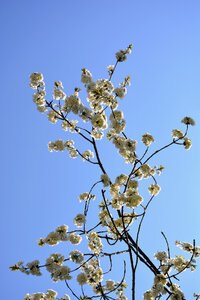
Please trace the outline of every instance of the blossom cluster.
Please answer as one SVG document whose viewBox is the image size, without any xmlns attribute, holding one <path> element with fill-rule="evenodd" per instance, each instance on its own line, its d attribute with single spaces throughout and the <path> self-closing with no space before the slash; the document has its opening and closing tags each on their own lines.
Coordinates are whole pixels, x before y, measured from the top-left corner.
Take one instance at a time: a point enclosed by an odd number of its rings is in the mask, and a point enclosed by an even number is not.
<svg viewBox="0 0 200 300">
<path fill-rule="evenodd" d="M 45 98 L 46 93 L 42 74 L 36 72 L 30 75 L 30 87 L 38 90 L 33 96 L 33 100 L 36 104 L 39 111 L 43 113 L 50 109 L 48 112 L 47 117 L 50 122 L 54 124 L 60 119 L 63 120 L 62 125 L 62 129 L 77 133 L 80 131 L 77 127 L 77 120 L 71 120 L 67 119 L 68 114 L 72 113 L 81 118 L 83 122 L 91 122 L 93 128 L 90 134 L 93 139 L 101 139 L 103 136 L 103 132 L 108 126 L 107 118 L 103 110 L 104 105 L 111 107 L 114 111 L 118 106 L 117 98 L 123 98 L 127 91 L 125 86 L 130 85 L 129 76 L 120 84 L 120 87 L 115 88 L 109 79 L 100 79 L 96 81 L 93 81 L 92 75 L 89 70 L 83 68 L 81 76 L 81 81 L 85 86 L 87 93 L 87 100 L 91 106 L 89 108 L 83 104 L 79 96 L 80 89 L 76 88 L 73 94 L 69 96 L 66 95 L 63 90 L 63 85 L 61 81 L 56 81 L 54 84 L 53 99 L 59 101 L 59 104 L 55 103 L 53 106 L 53 101 L 47 102 Z M 115 54 L 118 62 L 122 62 L 127 58 L 127 54 L 131 54 L 132 45 L 131 45 L 125 50 L 121 50 Z M 113 122 L 112 126 L 116 132 L 121 133 L 125 126 L 125 120 L 120 122 Z M 63 104 L 60 103 L 64 100 Z"/>
<path fill-rule="evenodd" d="M 23 264 L 25 263 L 22 261 L 21 261 L 12 266 L 10 266 L 10 269 L 13 271 L 18 271 L 16 270 L 23 272 L 21 273 L 25 273 L 27 275 L 31 274 L 32 275 L 40 276 L 43 274 L 40 271 L 39 262 L 40 264 L 39 260 L 35 260 L 26 264 L 26 268 Z"/>
<path fill-rule="evenodd" d="M 158 297 L 160 298 L 161 296 L 166 294 L 167 293 L 166 290 L 167 278 L 165 275 L 161 274 L 157 274 L 154 279 L 154 283 L 151 289 L 145 292 L 143 296 L 143 300 L 153 300 L 157 298 Z M 184 295 L 180 288 L 177 284 L 171 284 L 169 288 L 170 292 L 170 298 L 171 300 L 175 300 L 180 299 L 180 300 L 184 299 Z"/>
<path fill-rule="evenodd" d="M 177 274 L 182 272 L 189 268 L 194 271 L 196 267 L 194 259 L 187 260 L 181 256 L 177 256 L 174 258 L 169 258 L 167 251 L 160 251 L 154 254 L 154 258 L 161 262 L 160 263 L 159 269 L 161 273 L 156 275 L 154 279 L 154 283 L 151 289 L 145 292 L 144 297 L 143 295 L 143 300 L 152 300 L 163 295 L 167 293 L 165 287 L 168 282 L 169 274 L 173 268 L 177 273 Z M 200 247 L 194 247 L 193 244 L 176 241 L 176 245 L 182 247 L 180 248 L 198 257 L 200 256 Z M 182 291 L 178 285 L 171 283 L 169 288 L 171 293 L 170 298 L 172 300 L 180 299 L 184 299 L 184 295 Z"/>
<path fill-rule="evenodd" d="M 195 246 L 191 244 L 186 242 L 177 241 L 175 242 L 176 246 L 178 246 L 183 250 L 190 253 L 195 257 L 197 258 L 200 257 L 200 248 L 199 246 Z"/>
<path fill-rule="evenodd" d="M 73 220 L 74 224 L 78 229 L 68 232 L 68 225 L 61 225 L 45 237 L 38 240 L 38 245 L 43 246 L 47 244 L 51 246 L 57 245 L 61 241 L 68 241 L 73 245 L 79 245 L 84 234 L 88 241 L 87 247 L 92 253 L 83 253 L 78 250 L 72 250 L 67 259 L 61 253 L 53 253 L 46 260 L 45 265 L 41 266 L 39 260 L 35 260 L 26 264 L 20 262 L 10 267 L 12 271 L 19 270 L 24 273 L 38 276 L 42 275 L 40 267 L 45 267 L 54 282 L 72 279 L 71 272 L 76 271 L 80 272 L 75 279 L 81 287 L 86 284 L 90 286 L 95 294 L 101 297 L 106 293 L 116 292 L 116 300 L 126 300 L 127 298 L 124 294 L 125 282 L 123 277 L 120 283 L 110 279 L 103 282 L 103 271 L 100 265 L 100 258 L 106 256 L 103 249 L 102 237 L 110 244 L 109 239 L 114 240 L 114 244 L 123 240 L 132 252 L 133 243 L 128 241 L 129 235 L 128 227 L 140 216 L 144 217 L 148 206 L 139 192 L 139 180 L 146 179 L 153 179 L 153 183 L 149 185 L 148 190 L 150 197 L 150 201 L 162 190 L 155 178 L 156 174 L 160 175 L 164 168 L 162 165 L 152 167 L 147 163 L 150 158 L 160 150 L 156 151 L 147 159 L 143 160 L 151 144 L 155 142 L 154 137 L 149 133 L 142 134 L 141 141 L 146 147 L 145 153 L 141 157 L 136 153 L 137 141 L 127 137 L 124 131 L 126 127 L 126 122 L 123 111 L 118 109 L 119 101 L 123 99 L 127 93 L 127 88 L 130 84 L 130 76 L 125 77 L 116 88 L 111 80 L 117 64 L 126 60 L 132 49 L 130 44 L 125 50 L 121 50 L 116 53 L 116 64 L 107 66 L 109 78 L 94 80 L 90 71 L 85 68 L 82 69 L 81 82 L 84 86 L 86 91 L 86 103 L 82 102 L 80 95 L 81 89 L 75 88 L 73 93 L 68 95 L 64 91 L 62 81 L 55 81 L 52 97 L 53 101 L 47 101 L 43 75 L 36 72 L 30 75 L 30 87 L 36 91 L 33 95 L 33 101 L 36 105 L 39 112 L 43 113 L 47 112 L 47 118 L 52 124 L 56 124 L 60 119 L 62 129 L 68 133 L 75 133 L 87 140 L 94 149 L 94 154 L 91 150 L 79 151 L 74 145 L 74 141 L 58 139 L 48 143 L 49 152 L 58 151 L 68 151 L 70 158 L 75 158 L 80 155 L 84 161 L 99 165 L 103 173 L 100 177 L 100 181 L 94 184 L 89 192 L 80 193 L 78 200 L 84 203 L 84 212 L 76 214 Z M 180 273 L 188 269 L 194 270 L 196 266 L 193 257 L 200 257 L 200 248 L 185 242 L 175 242 L 179 247 L 192 255 L 192 259 L 188 260 L 179 255 L 174 258 L 168 257 L 168 253 L 164 251 L 155 253 L 154 258 L 160 262 L 159 271 L 155 276 L 152 288 L 144 293 L 143 300 L 159 299 L 168 292 L 171 300 L 183 299 L 184 295 L 179 286 L 171 282 L 169 273 L 173 271 Z M 119 155 L 123 158 L 126 164 L 132 164 L 132 170 L 128 175 L 123 173 L 117 176 L 113 182 L 105 171 L 100 160 L 95 140 L 102 140 L 107 129 L 106 135 L 118 151 Z M 91 199 L 95 199 L 95 195 L 91 194 L 93 187 L 100 182 L 106 190 L 102 190 L 103 200 L 99 205 L 100 211 L 98 215 L 100 223 L 86 231 L 86 219 Z M 167 147 L 172 144 L 181 144 L 187 151 L 191 146 L 191 140 L 186 136 L 189 125 L 195 125 L 194 119 L 186 116 L 181 122 L 187 126 L 185 134 L 180 130 L 172 129 L 172 142 Z M 48 289 L 46 293 L 27 294 L 24 300 L 56 300 L 57 292 Z M 67 260 L 77 264 L 75 270 L 72 270 L 64 264 Z M 141 222 L 138 230 L 135 252 L 137 257 L 139 252 L 138 241 Z M 138 216 L 135 211 L 140 206 L 144 211 Z M 99 226 L 106 227 L 105 231 L 99 231 L 95 228 Z M 66 295 L 59 300 L 69 300 L 70 296 Z M 104 197 L 104 192 L 109 192 L 109 200 Z M 86 128 L 79 126 L 79 121 L 83 122 Z M 69 118 L 70 114 L 76 115 L 74 119 Z M 97 162 L 90 161 L 96 156 Z M 98 233 L 107 232 L 103 237 Z M 118 253 L 110 253 L 109 259 L 113 255 Z M 83 299 L 89 299 L 83 294 Z M 85 260 L 86 255 L 90 257 Z M 124 210 L 128 208 L 128 213 Z M 169 287 L 170 292 L 166 289 Z M 117 214 L 117 217 L 112 216 Z"/>
<path fill-rule="evenodd" d="M 57 227 L 55 231 L 50 232 L 45 238 L 41 238 L 38 240 L 38 244 L 39 246 L 43 246 L 46 244 L 50 245 L 51 246 L 57 245 L 60 241 L 70 241 L 72 245 L 73 244 L 78 244 L 82 241 L 82 237 L 80 235 L 76 235 L 75 232 L 72 232 L 68 233 L 68 226 L 66 225 L 62 225 L 58 227 Z"/>
<path fill-rule="evenodd" d="M 70 268 L 67 266 L 63 266 L 64 260 L 64 256 L 58 253 L 53 253 L 55 254 L 51 254 L 49 258 L 47 258 L 46 263 L 46 267 L 47 271 L 51 273 L 51 277 L 54 282 L 72 279 L 73 278 L 69 275 L 70 273 Z"/>
<path fill-rule="evenodd" d="M 90 285 L 95 288 L 97 284 L 99 284 L 103 279 L 103 273 L 102 269 L 99 264 L 99 260 L 97 259 L 93 259 L 86 263 L 82 266 L 82 273 L 79 274 L 77 278 L 78 283 L 81 285 L 88 283 Z"/>
<path fill-rule="evenodd" d="M 82 224 L 86 224 L 86 219 L 85 215 L 81 214 L 77 214 L 75 218 L 74 219 L 74 225 L 75 223 L 76 227 L 80 228 L 84 225 Z"/>
<path fill-rule="evenodd" d="M 143 198 L 139 195 L 138 190 L 138 181 L 134 179 L 130 179 L 127 174 L 122 174 L 116 177 L 115 182 L 112 184 L 107 174 L 102 174 L 101 176 L 101 180 L 103 183 L 105 187 L 110 186 L 110 187 L 109 191 L 111 196 L 112 197 L 110 202 L 112 206 L 113 209 L 120 209 L 124 204 L 127 208 L 128 207 L 133 209 L 141 204 L 143 200 Z M 151 177 L 151 176 L 155 175 L 156 171 L 156 168 L 152 169 L 148 164 L 143 164 L 132 177 L 138 177 L 138 179 L 147 178 Z M 158 195 L 161 189 L 159 185 L 157 183 L 155 184 L 151 184 L 148 188 L 149 193 L 154 196 Z M 128 190 L 120 193 L 120 188 L 123 186 L 127 186 Z M 160 169 L 159 172 L 161 172 Z"/>
<path fill-rule="evenodd" d="M 49 289 L 46 293 L 38 293 L 30 294 L 26 294 L 24 300 L 55 300 L 57 296 L 57 292 L 54 291 L 54 290 Z"/>
<path fill-rule="evenodd" d="M 115 281 L 111 279 L 108 280 L 106 280 L 106 283 L 104 285 L 102 284 L 98 286 L 98 285 L 95 287 L 93 287 L 94 294 L 95 293 L 98 295 L 102 295 L 102 291 L 105 295 L 106 294 L 110 292 L 115 291 L 117 297 L 116 300 L 125 300 L 129 299 L 124 295 L 124 288 L 128 287 L 127 286 L 127 283 L 126 285 L 124 280 L 122 283 L 116 282 L 115 284 Z"/>
<path fill-rule="evenodd" d="M 95 200 L 95 195 L 93 195 L 87 192 L 82 193 L 80 194 L 78 200 L 79 198 L 79 202 L 82 202 L 82 200 L 86 202 L 90 200 L 91 199 Z"/>
<path fill-rule="evenodd" d="M 88 246 L 89 250 L 90 250 L 97 255 L 99 255 L 101 253 L 103 245 L 102 244 L 101 240 L 96 232 L 93 232 L 93 231 L 88 234 L 87 233 L 88 242 Z"/>
<path fill-rule="evenodd" d="M 68 153 L 71 158 L 75 158 L 78 157 L 78 153 L 74 146 L 73 147 L 74 141 L 72 140 L 67 140 L 65 143 L 63 140 L 59 139 L 54 142 L 49 142 L 48 144 L 48 148 L 51 153 L 53 150 L 57 152 L 57 151 L 61 151 L 68 150 Z"/>
</svg>

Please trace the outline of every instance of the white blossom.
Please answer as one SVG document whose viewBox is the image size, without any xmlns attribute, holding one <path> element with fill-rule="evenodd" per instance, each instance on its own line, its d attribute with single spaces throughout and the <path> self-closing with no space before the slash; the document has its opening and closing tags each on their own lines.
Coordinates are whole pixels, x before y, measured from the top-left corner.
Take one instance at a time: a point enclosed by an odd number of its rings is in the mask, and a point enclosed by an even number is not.
<svg viewBox="0 0 200 300">
<path fill-rule="evenodd" d="M 54 142 L 49 142 L 48 145 L 48 150 L 51 152 L 53 152 L 53 150 L 57 152 L 58 151 L 64 151 L 65 149 L 64 141 L 60 139 L 58 140 L 57 140 Z"/>
<path fill-rule="evenodd" d="M 83 121 L 83 122 L 87 122 L 92 119 L 93 114 L 92 110 L 91 110 L 88 108 L 84 106 L 81 106 L 81 104 L 79 110 L 78 114 Z"/>
<path fill-rule="evenodd" d="M 93 232 L 88 233 L 87 235 L 88 241 L 89 239 L 88 244 L 88 246 L 89 250 L 90 250 L 96 254 L 100 254 L 103 246 L 101 240 L 96 233 L 96 232 L 91 231 Z"/>
<path fill-rule="evenodd" d="M 101 176 L 101 180 L 104 186 L 105 187 L 109 186 L 111 182 L 109 176 L 106 174 L 102 174 Z"/>
<path fill-rule="evenodd" d="M 115 287 L 115 282 L 112 280 L 106 280 L 106 289 L 109 291 L 113 290 Z"/>
<path fill-rule="evenodd" d="M 150 146 L 152 142 L 156 142 L 155 141 L 152 135 L 148 133 L 144 134 L 142 136 L 142 141 L 146 146 Z"/>
<path fill-rule="evenodd" d="M 127 184 L 128 188 L 134 189 L 137 189 L 138 187 L 138 181 L 136 180 L 129 180 L 128 182 L 128 186 Z"/>
<path fill-rule="evenodd" d="M 175 129 L 173 130 L 172 131 L 172 137 L 175 138 L 182 138 L 183 136 L 183 132 L 180 130 Z"/>
<path fill-rule="evenodd" d="M 70 157 L 73 158 L 73 159 L 78 157 L 78 153 L 76 149 L 70 149 L 69 152 L 68 152 Z"/>
<path fill-rule="evenodd" d="M 121 121 L 113 120 L 113 123 L 112 121 L 110 125 L 111 131 L 115 134 L 120 134 L 124 131 L 126 124 L 126 122 L 123 118 Z"/>
<path fill-rule="evenodd" d="M 88 70 L 84 68 L 83 70 L 82 68 L 81 81 L 81 82 L 85 84 L 89 84 L 92 80 L 92 75 L 89 70 Z"/>
<path fill-rule="evenodd" d="M 101 140 L 103 138 L 104 134 L 103 132 L 99 131 L 98 130 L 94 128 L 91 133 L 91 137 L 92 137 L 96 140 Z"/>
<path fill-rule="evenodd" d="M 116 96 L 120 98 L 121 99 L 123 99 L 126 93 L 127 93 L 127 89 L 124 87 L 123 86 L 115 88 L 113 92 L 117 95 Z"/>
<path fill-rule="evenodd" d="M 58 268 L 57 268 L 53 274 L 52 272 L 52 279 L 55 283 L 56 282 L 60 280 L 61 281 L 73 279 L 72 278 L 70 275 L 70 268 L 67 266 L 62 266 Z"/>
<path fill-rule="evenodd" d="M 58 253 L 54 253 L 50 255 L 46 260 L 46 267 L 47 271 L 52 273 L 56 271 L 59 267 L 63 265 L 64 261 L 64 256 Z"/>
<path fill-rule="evenodd" d="M 159 193 L 161 189 L 159 185 L 157 184 L 151 184 L 148 188 L 149 193 L 154 196 L 158 195 L 158 193 Z"/>
<path fill-rule="evenodd" d="M 168 255 L 166 251 L 162 251 L 161 253 L 160 251 L 158 252 L 155 254 L 154 253 L 154 258 L 162 262 L 166 262 L 166 261 L 168 257 Z"/>
<path fill-rule="evenodd" d="M 181 121 L 181 123 L 188 125 L 190 125 L 194 126 L 195 124 L 195 122 L 192 118 L 188 117 L 184 117 Z"/>
<path fill-rule="evenodd" d="M 128 178 L 128 176 L 124 174 L 120 174 L 122 175 L 117 176 L 115 180 L 115 183 L 120 186 L 124 185 L 126 182 Z"/>
<path fill-rule="evenodd" d="M 64 225 L 59 226 L 56 228 L 56 232 L 57 236 L 60 241 L 67 241 L 68 237 L 67 238 L 68 226 L 64 224 Z"/>
<path fill-rule="evenodd" d="M 91 122 L 93 127 L 97 129 L 106 129 L 107 127 L 107 119 L 105 115 L 101 114 L 95 114 L 92 118 Z"/>
<path fill-rule="evenodd" d="M 47 115 L 48 120 L 52 123 L 55 124 L 57 122 L 57 118 L 58 116 L 57 112 L 56 112 L 52 110 L 53 111 L 49 111 Z"/>
<path fill-rule="evenodd" d="M 87 150 L 83 153 L 82 154 L 82 158 L 83 162 L 86 158 L 86 160 L 90 160 L 90 158 L 94 158 L 94 154 L 91 150 Z"/>
<path fill-rule="evenodd" d="M 75 244 L 76 245 L 80 244 L 81 240 L 82 242 L 82 237 L 79 235 L 75 235 L 75 233 L 70 233 L 69 236 L 69 242 L 70 240 L 71 244 Z"/>
<path fill-rule="evenodd" d="M 109 120 L 112 122 L 116 121 L 115 120 L 119 122 L 120 121 L 124 119 L 124 116 L 122 111 L 120 110 L 116 110 L 110 115 Z"/>
<path fill-rule="evenodd" d="M 110 187 L 109 191 L 112 196 L 117 196 L 120 190 L 120 186 L 118 184 L 114 183 L 115 184 L 111 184 Z"/>
<path fill-rule="evenodd" d="M 124 142 L 124 146 L 127 151 L 134 152 L 136 150 L 136 146 L 137 142 L 134 140 L 130 139 L 126 139 Z"/>
<path fill-rule="evenodd" d="M 34 260 L 34 261 L 27 263 L 27 268 L 29 268 L 29 273 L 33 275 L 40 276 L 43 274 L 40 272 L 39 264 L 39 260 Z"/>
<path fill-rule="evenodd" d="M 149 290 L 145 292 L 143 296 L 143 300 L 155 300 L 155 298 L 152 294 L 151 290 Z"/>
<path fill-rule="evenodd" d="M 30 86 L 32 89 L 36 89 L 39 87 L 37 86 L 44 85 L 43 78 L 43 77 L 42 73 L 39 73 L 35 72 L 33 73 L 29 76 L 30 80 Z"/>
<path fill-rule="evenodd" d="M 150 177 L 156 173 L 157 172 L 148 165 L 149 164 L 145 164 L 141 166 L 140 169 L 141 172 L 145 179 L 146 179 Z"/>
<path fill-rule="evenodd" d="M 81 131 L 78 129 L 77 130 L 77 126 L 78 120 L 67 120 L 69 121 L 64 120 L 62 123 L 61 128 L 62 126 L 63 130 L 68 131 L 68 128 L 71 133 L 77 133 Z"/>
<path fill-rule="evenodd" d="M 78 264 L 82 263 L 84 259 L 84 257 L 83 253 L 77 250 L 72 250 L 74 251 L 71 251 L 69 255 L 70 255 L 70 259 L 74 262 Z"/>
<path fill-rule="evenodd" d="M 133 191 L 129 189 L 125 194 L 126 198 L 125 196 L 125 205 L 130 208 L 134 209 L 134 208 L 139 206 L 142 203 L 143 199 L 136 191 Z"/>
<path fill-rule="evenodd" d="M 117 136 L 113 138 L 113 144 L 114 144 L 116 148 L 121 149 L 123 147 L 125 139 L 125 137 Z"/>
<path fill-rule="evenodd" d="M 83 285 L 87 283 L 88 282 L 87 275 L 85 273 L 81 273 L 77 275 L 77 280 L 79 284 L 79 285 Z"/>
<path fill-rule="evenodd" d="M 79 199 L 80 203 L 83 199 L 83 201 L 87 201 L 92 198 L 95 199 L 95 195 L 92 195 L 86 192 L 82 193 L 79 195 Z"/>
<path fill-rule="evenodd" d="M 84 224 L 86 223 L 86 219 L 85 215 L 81 214 L 77 214 L 73 221 L 74 221 L 74 224 L 79 228 L 81 228 L 83 225 Z"/>
<path fill-rule="evenodd" d="M 154 279 L 154 283 L 156 284 L 160 283 L 158 284 L 166 285 L 167 283 L 167 279 L 165 275 L 161 274 L 157 274 Z"/>
<path fill-rule="evenodd" d="M 34 293 L 30 295 L 31 294 L 26 294 L 25 296 L 25 300 L 43 300 L 45 296 L 45 294 L 43 293 L 37 292 L 39 293 Z"/>
<path fill-rule="evenodd" d="M 188 150 L 190 149 L 192 145 L 191 141 L 192 140 L 187 137 L 185 137 L 184 140 L 183 144 L 185 149 Z"/>
<path fill-rule="evenodd" d="M 73 112 L 76 116 L 79 112 L 79 110 L 82 105 L 80 98 L 77 95 L 73 94 L 69 96 L 65 99 L 65 103 L 62 109 L 66 114 L 66 112 L 68 113 Z"/>
<path fill-rule="evenodd" d="M 59 99 L 65 100 L 66 96 L 66 94 L 61 90 L 56 87 L 55 86 L 53 93 L 53 98 L 56 100 L 61 100 Z"/>
<path fill-rule="evenodd" d="M 46 293 L 45 299 L 48 300 L 52 300 L 56 299 L 57 293 L 57 292 L 51 289 L 48 289 Z"/>
</svg>

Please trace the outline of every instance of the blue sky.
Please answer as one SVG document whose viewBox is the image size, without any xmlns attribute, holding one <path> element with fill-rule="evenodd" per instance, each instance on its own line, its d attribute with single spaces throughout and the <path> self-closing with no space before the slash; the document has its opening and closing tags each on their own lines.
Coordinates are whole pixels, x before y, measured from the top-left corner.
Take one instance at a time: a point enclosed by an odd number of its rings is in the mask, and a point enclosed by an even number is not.
<svg viewBox="0 0 200 300">
<path fill-rule="evenodd" d="M 49 98 L 51 98 L 54 80 L 61 80 L 68 95 L 72 94 L 74 86 L 83 87 L 80 82 L 81 69 L 86 66 L 91 72 L 95 80 L 107 77 L 106 67 L 115 62 L 115 52 L 133 42 L 133 53 L 124 64 L 120 64 L 112 81 L 116 86 L 127 75 L 131 75 L 131 86 L 125 99 L 121 101 L 119 109 L 123 109 L 127 123 L 126 133 L 129 137 L 139 141 L 143 133 L 150 132 L 157 142 L 152 147 L 152 151 L 171 141 L 171 130 L 185 128 L 179 122 L 186 114 L 196 120 L 196 127 L 190 128 L 189 135 L 192 139 L 193 145 L 190 151 L 186 151 L 181 147 L 174 147 L 160 154 L 151 163 L 162 164 L 166 167 L 158 182 L 163 191 L 153 202 L 145 220 L 141 235 L 140 245 L 152 257 L 157 250 L 165 250 L 165 244 L 160 233 L 163 230 L 169 239 L 174 254 L 181 255 L 180 251 L 173 246 L 176 239 L 191 242 L 195 238 L 198 245 L 200 244 L 199 227 L 199 173 L 200 127 L 199 123 L 200 111 L 199 99 L 200 95 L 199 83 L 200 77 L 200 2 L 196 0 L 191 1 L 179 0 L 157 1 L 105 0 L 97 1 L 37 0 L 33 1 L 17 0 L 0 0 L 1 42 L 1 58 L 2 112 L 1 183 L 2 215 L 1 220 L 2 236 L 1 257 L 2 283 L 1 294 L 4 299 L 21 300 L 27 292 L 45 291 L 49 288 L 57 289 L 60 298 L 66 290 L 64 284 L 51 283 L 48 273 L 38 279 L 19 273 L 13 273 L 8 270 L 8 266 L 20 260 L 28 262 L 38 258 L 43 262 L 50 253 L 71 250 L 69 244 L 57 246 L 59 248 L 39 248 L 36 242 L 38 238 L 44 236 L 61 224 L 72 224 L 72 217 L 82 209 L 77 199 L 79 194 L 88 190 L 94 181 L 98 180 L 101 172 L 94 167 L 82 162 L 80 159 L 72 160 L 64 153 L 49 153 L 46 146 L 50 140 L 75 138 L 64 133 L 59 126 L 50 124 L 44 115 L 38 113 L 32 101 L 32 91 L 29 87 L 29 75 L 33 72 L 43 72 Z M 129 169 L 106 140 L 100 147 L 102 159 L 112 179 Z M 194 291 L 199 292 L 200 270 L 182 275 L 182 286 L 187 299 L 191 299 Z M 137 283 L 137 299 L 141 299 L 143 292 L 151 287 L 153 276 L 142 267 L 138 272 Z M 89 146 L 80 143 L 83 151 Z"/>
</svg>

